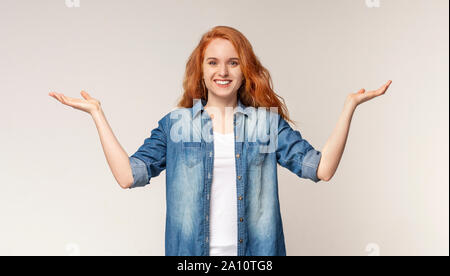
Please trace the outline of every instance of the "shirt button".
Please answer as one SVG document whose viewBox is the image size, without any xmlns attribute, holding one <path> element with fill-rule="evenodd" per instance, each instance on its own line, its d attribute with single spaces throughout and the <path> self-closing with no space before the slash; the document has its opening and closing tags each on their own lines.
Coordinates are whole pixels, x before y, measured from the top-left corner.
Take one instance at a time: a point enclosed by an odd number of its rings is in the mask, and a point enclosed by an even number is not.
<svg viewBox="0 0 450 276">
<path fill-rule="evenodd" d="M 208 237 L 206 237 L 206 242 L 208 242 Z"/>
<path fill-rule="evenodd" d="M 241 176 L 238 176 L 239 181 L 241 178 Z"/>
<path fill-rule="evenodd" d="M 208 216 L 207 214 L 206 219 L 208 222 Z"/>
<path fill-rule="evenodd" d="M 240 239 L 239 242 L 242 243 L 243 243 L 243 239 Z"/>
<path fill-rule="evenodd" d="M 237 155 L 236 153 L 236 157 L 239 158 L 240 156 L 239 152 Z"/>
<path fill-rule="evenodd" d="M 244 220 L 241 216 L 240 221 L 240 222 L 244 222 L 242 221 Z"/>
<path fill-rule="evenodd" d="M 243 199 L 242 196 L 238 196 L 240 197 L 237 199 L 242 200 Z"/>
</svg>

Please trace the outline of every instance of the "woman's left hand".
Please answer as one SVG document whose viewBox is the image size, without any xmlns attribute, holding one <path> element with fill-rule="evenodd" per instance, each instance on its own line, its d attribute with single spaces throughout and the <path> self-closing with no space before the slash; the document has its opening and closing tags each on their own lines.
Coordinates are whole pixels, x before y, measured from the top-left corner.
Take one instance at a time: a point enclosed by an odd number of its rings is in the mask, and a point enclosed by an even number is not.
<svg viewBox="0 0 450 276">
<path fill-rule="evenodd" d="M 346 103 L 349 103 L 355 106 L 355 107 L 364 102 L 376 97 L 384 94 L 392 82 L 390 79 L 389 81 L 378 89 L 376 90 L 365 92 L 365 89 L 362 89 L 355 93 L 352 93 L 347 96 Z"/>
</svg>

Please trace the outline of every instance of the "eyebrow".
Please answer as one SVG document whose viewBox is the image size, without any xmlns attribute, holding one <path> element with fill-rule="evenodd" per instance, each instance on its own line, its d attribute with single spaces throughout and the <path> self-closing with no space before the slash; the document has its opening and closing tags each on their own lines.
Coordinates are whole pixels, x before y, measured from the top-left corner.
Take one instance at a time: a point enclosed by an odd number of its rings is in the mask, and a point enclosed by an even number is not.
<svg viewBox="0 0 450 276">
<path fill-rule="evenodd" d="M 239 60 L 239 58 L 235 57 L 233 57 L 228 60 Z M 211 57 L 207 58 L 207 60 L 212 59 L 218 59 L 215 57 Z"/>
</svg>

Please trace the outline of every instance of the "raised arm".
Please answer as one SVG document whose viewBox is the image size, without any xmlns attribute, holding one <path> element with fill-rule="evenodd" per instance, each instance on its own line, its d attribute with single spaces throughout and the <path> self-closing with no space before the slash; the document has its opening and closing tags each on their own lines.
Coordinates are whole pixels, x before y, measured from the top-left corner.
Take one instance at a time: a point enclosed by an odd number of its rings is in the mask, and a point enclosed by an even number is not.
<svg viewBox="0 0 450 276">
<path fill-rule="evenodd" d="M 79 99 L 68 97 L 60 93 L 52 92 L 48 94 L 64 104 L 88 113 L 92 116 L 98 131 L 103 150 L 109 166 L 113 175 L 120 186 L 125 189 L 130 187 L 133 183 L 133 176 L 129 158 L 127 154 L 122 147 L 115 136 L 104 114 L 99 101 L 91 97 L 88 93 L 81 91 L 81 94 L 84 99 Z"/>
<path fill-rule="evenodd" d="M 345 103 L 344 108 L 332 133 L 321 151 L 322 155 L 317 172 L 317 177 L 322 180 L 328 181 L 332 178 L 336 171 L 342 156 L 348 135 L 349 130 L 352 117 L 355 110 L 358 105 L 373 98 L 384 94 L 392 82 L 390 79 L 389 81 L 378 89 L 373 91 L 365 92 L 364 88 L 355 93 L 352 93 L 347 96 Z"/>
</svg>

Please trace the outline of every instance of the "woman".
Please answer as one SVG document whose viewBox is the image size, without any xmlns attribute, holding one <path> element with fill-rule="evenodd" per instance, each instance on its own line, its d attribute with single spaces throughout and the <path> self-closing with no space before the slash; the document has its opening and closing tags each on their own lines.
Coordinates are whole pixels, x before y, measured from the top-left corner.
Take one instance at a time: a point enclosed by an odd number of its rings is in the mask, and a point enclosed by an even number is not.
<svg viewBox="0 0 450 276">
<path fill-rule="evenodd" d="M 97 127 L 107 161 L 116 180 L 122 188 L 132 188 L 146 186 L 152 177 L 158 176 L 162 170 L 166 169 L 166 201 L 167 205 L 165 255 L 286 255 L 278 195 L 277 163 L 301 177 L 317 181 L 329 181 L 335 173 L 343 152 L 353 112 L 359 104 L 385 93 L 391 81 L 374 91 L 367 92 L 363 89 L 347 96 L 344 109 L 332 134 L 321 151 L 316 150 L 296 131 L 290 127 L 286 106 L 272 89 L 270 73 L 262 66 L 244 35 L 234 28 L 223 26 L 216 26 L 204 35 L 188 60 L 183 84 L 184 92 L 177 108 L 164 116 L 135 154 L 129 157 L 120 145 L 107 122 L 99 101 L 82 91 L 82 99 L 71 98 L 55 92 L 48 94 L 64 104 L 91 114 Z"/>
</svg>

